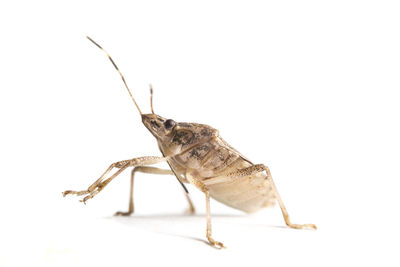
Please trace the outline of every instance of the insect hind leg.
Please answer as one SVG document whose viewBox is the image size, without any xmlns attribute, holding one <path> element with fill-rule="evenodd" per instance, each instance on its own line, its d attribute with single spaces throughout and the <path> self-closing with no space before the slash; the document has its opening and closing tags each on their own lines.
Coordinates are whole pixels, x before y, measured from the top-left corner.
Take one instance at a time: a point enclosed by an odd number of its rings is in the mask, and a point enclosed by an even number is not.
<svg viewBox="0 0 400 267">
<path fill-rule="evenodd" d="M 290 220 L 289 215 L 283 202 L 281 198 L 274 182 L 272 178 L 272 176 L 268 167 L 264 165 L 262 165 L 264 170 L 265 170 L 268 178 L 271 184 L 276 196 L 279 205 L 285 221 L 286 225 L 291 228 L 298 229 L 317 229 L 316 225 L 314 224 L 292 224 Z"/>
<path fill-rule="evenodd" d="M 257 164 L 246 168 L 240 169 L 230 173 L 219 176 L 213 177 L 203 183 L 207 186 L 220 183 L 228 182 L 234 179 L 249 177 L 258 173 L 265 171 L 267 175 L 267 178 L 270 182 L 271 186 L 276 198 L 279 205 L 285 221 L 286 225 L 291 228 L 298 229 L 317 229 L 316 225 L 312 224 L 292 224 L 290 220 L 289 215 L 284 204 L 274 183 L 272 176 L 268 167 L 262 164 Z"/>
</svg>

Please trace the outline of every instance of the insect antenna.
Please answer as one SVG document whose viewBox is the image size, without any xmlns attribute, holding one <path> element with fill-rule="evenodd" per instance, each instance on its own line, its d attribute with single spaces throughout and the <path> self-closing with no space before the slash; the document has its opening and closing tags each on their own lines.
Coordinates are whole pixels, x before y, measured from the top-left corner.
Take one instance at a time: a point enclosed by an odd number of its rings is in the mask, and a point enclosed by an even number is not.
<svg viewBox="0 0 400 267">
<path fill-rule="evenodd" d="M 115 68 L 118 72 L 129 94 L 134 103 L 138 110 L 140 114 L 141 116 L 142 114 L 142 113 L 131 92 L 126 82 L 124 77 L 119 69 L 111 57 L 106 50 L 101 47 L 101 46 L 88 36 L 86 36 L 89 40 L 104 52 Z"/>
<path fill-rule="evenodd" d="M 150 86 L 150 103 L 152 115 L 153 114 L 155 115 L 153 108 L 153 89 L 152 84 L 148 85 Z"/>
</svg>

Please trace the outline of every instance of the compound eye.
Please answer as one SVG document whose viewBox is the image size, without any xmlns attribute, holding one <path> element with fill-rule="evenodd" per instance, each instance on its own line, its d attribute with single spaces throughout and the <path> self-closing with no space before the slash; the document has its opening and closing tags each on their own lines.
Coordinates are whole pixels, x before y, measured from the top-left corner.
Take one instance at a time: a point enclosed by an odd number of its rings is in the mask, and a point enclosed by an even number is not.
<svg viewBox="0 0 400 267">
<path fill-rule="evenodd" d="M 166 129 L 170 129 L 176 125 L 174 124 L 176 124 L 174 120 L 170 119 L 166 120 L 164 124 Z"/>
</svg>

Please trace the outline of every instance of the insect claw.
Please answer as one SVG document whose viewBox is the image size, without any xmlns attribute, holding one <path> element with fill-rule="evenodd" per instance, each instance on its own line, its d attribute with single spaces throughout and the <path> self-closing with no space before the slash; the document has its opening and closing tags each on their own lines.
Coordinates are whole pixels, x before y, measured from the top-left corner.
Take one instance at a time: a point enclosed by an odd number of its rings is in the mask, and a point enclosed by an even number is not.
<svg viewBox="0 0 400 267">
<path fill-rule="evenodd" d="M 310 224 L 306 225 L 306 227 L 311 228 L 315 230 L 317 230 L 317 226 L 313 224 Z"/>
<path fill-rule="evenodd" d="M 63 196 L 64 197 L 68 195 L 73 193 L 73 191 L 69 190 L 65 190 L 67 191 L 62 192 Z"/>
<path fill-rule="evenodd" d="M 208 237 L 209 245 L 217 249 L 227 248 L 223 245 L 223 243 L 216 241 L 210 237 Z"/>
<path fill-rule="evenodd" d="M 118 211 L 119 212 L 115 212 L 114 216 L 129 216 L 134 212 L 128 212 L 130 211 L 126 212 Z"/>
<path fill-rule="evenodd" d="M 297 229 L 312 229 L 317 230 L 317 226 L 313 224 L 290 224 L 288 225 L 290 228 Z"/>
<path fill-rule="evenodd" d="M 187 215 L 193 215 L 197 212 L 195 212 L 195 208 L 193 207 L 189 207 L 189 208 L 185 210 L 184 214 Z"/>
<path fill-rule="evenodd" d="M 223 244 L 223 243 L 216 241 L 214 242 L 216 243 L 211 244 L 209 244 L 213 247 L 217 249 L 221 249 L 226 248 Z"/>
<path fill-rule="evenodd" d="M 89 195 L 85 197 L 81 200 L 79 201 L 86 205 L 86 201 L 92 198 L 92 195 Z"/>
</svg>

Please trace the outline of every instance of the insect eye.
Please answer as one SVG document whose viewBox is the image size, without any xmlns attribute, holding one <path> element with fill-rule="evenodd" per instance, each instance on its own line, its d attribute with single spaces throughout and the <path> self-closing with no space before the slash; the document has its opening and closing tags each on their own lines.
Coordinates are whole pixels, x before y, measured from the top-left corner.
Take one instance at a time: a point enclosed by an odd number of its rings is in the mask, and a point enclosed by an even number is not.
<svg viewBox="0 0 400 267">
<path fill-rule="evenodd" d="M 170 119 L 166 120 L 164 124 L 166 129 L 170 129 L 176 124 L 174 120 Z"/>
</svg>

